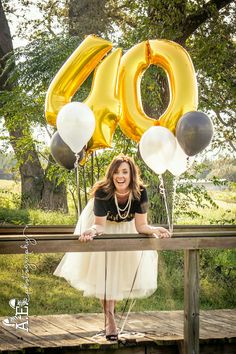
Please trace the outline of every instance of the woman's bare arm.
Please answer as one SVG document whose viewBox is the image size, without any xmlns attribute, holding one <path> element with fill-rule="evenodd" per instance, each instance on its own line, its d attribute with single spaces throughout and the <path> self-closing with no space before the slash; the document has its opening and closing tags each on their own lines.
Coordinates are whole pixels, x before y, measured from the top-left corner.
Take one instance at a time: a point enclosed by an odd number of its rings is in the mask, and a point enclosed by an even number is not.
<svg viewBox="0 0 236 354">
<path fill-rule="evenodd" d="M 101 234 L 103 233 L 105 228 L 106 222 L 106 216 L 102 217 L 95 216 L 95 221 L 93 225 L 88 229 L 83 232 L 79 238 L 80 241 L 82 242 L 86 242 L 92 240 L 96 235 Z"/>
<path fill-rule="evenodd" d="M 136 213 L 135 214 L 135 226 L 138 233 L 148 234 L 152 234 L 158 237 L 162 238 L 169 237 L 171 236 L 170 232 L 166 229 L 162 227 L 155 227 L 148 225 L 147 220 L 147 213 L 142 214 Z"/>
</svg>

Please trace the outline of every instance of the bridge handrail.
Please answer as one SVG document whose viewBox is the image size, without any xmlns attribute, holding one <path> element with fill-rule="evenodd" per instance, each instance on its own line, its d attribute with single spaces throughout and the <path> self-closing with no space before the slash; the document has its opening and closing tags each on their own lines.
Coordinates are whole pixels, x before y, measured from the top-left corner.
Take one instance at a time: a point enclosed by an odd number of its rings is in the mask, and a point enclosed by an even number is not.
<svg viewBox="0 0 236 354">
<path fill-rule="evenodd" d="M 171 239 L 157 239 L 151 236 L 139 234 L 118 234 L 114 235 L 106 234 L 96 237 L 93 242 L 81 243 L 78 240 L 78 235 L 73 235 L 74 227 L 56 226 L 49 226 L 30 226 L 26 228 L 22 226 L 6 226 L 0 227 L 0 254 L 14 254 L 23 253 L 24 249 L 21 246 L 26 238 L 33 238 L 37 242 L 33 249 L 34 253 L 78 252 L 122 251 L 143 250 L 185 250 L 211 248 L 232 248 L 236 247 L 236 225 L 207 225 L 178 225 L 174 228 L 174 232 Z"/>
<path fill-rule="evenodd" d="M 27 225 L 27 233 L 38 234 L 73 234 L 75 227 L 75 225 Z M 205 230 L 212 231 L 236 231 L 236 225 L 215 225 L 174 225 L 174 230 L 178 232 L 185 232 L 189 230 L 194 231 L 207 231 Z M 22 234 L 26 226 L 24 225 L 0 225 L 0 235 L 15 234 Z M 157 225 L 162 226 L 168 228 L 167 224 Z M 155 223 L 153 226 L 157 226 Z"/>
</svg>

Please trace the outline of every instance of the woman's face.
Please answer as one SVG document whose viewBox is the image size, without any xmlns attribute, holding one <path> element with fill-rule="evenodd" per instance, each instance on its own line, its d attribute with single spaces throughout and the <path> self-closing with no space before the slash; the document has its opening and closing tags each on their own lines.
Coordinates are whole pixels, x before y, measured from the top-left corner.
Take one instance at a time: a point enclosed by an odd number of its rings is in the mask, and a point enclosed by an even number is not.
<svg viewBox="0 0 236 354">
<path fill-rule="evenodd" d="M 120 193 L 124 193 L 128 191 L 129 190 L 129 186 L 131 179 L 131 173 L 129 163 L 125 162 L 122 162 L 116 171 L 114 172 L 113 177 L 113 182 L 115 186 L 115 189 Z"/>
</svg>

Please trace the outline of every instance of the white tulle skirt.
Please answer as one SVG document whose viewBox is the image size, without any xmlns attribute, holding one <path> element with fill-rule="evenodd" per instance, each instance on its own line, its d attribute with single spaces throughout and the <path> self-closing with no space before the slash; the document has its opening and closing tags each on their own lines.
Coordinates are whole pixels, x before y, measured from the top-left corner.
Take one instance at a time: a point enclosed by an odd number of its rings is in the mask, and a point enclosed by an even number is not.
<svg viewBox="0 0 236 354">
<path fill-rule="evenodd" d="M 53 274 L 60 277 L 64 277 L 75 289 L 83 291 L 83 296 L 95 297 L 100 299 L 115 300 L 121 300 L 125 298 L 138 298 L 150 296 L 157 289 L 157 266 L 158 256 L 156 251 L 116 251 L 112 252 L 72 252 L 66 253 L 57 267 Z M 81 214 L 74 233 L 79 234 L 90 227 L 94 224 L 93 199 L 91 199 Z M 128 234 L 137 232 L 135 228 L 134 220 L 127 222 L 112 222 L 107 220 L 104 233 L 109 234 Z"/>
</svg>

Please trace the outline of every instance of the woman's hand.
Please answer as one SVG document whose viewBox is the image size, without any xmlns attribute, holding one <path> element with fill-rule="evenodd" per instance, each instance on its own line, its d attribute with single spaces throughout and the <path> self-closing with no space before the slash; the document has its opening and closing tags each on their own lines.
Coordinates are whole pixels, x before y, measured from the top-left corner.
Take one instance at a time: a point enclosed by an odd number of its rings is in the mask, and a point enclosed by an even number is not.
<svg viewBox="0 0 236 354">
<path fill-rule="evenodd" d="M 86 230 L 80 235 L 79 240 L 79 241 L 84 242 L 90 241 L 93 240 L 94 237 L 98 235 L 98 236 L 103 234 L 105 228 L 106 222 L 106 216 L 104 217 L 99 217 L 95 216 L 95 222 L 90 228 Z"/>
<path fill-rule="evenodd" d="M 135 223 L 136 229 L 138 233 L 152 235 L 156 237 L 157 238 L 167 238 L 171 237 L 171 233 L 166 229 L 162 227 L 155 227 L 147 224 L 147 213 L 142 214 L 136 213 L 135 214 Z"/>
<path fill-rule="evenodd" d="M 162 227 L 153 227 L 153 235 L 158 238 L 169 238 L 171 237 L 171 233 L 166 229 Z"/>
<path fill-rule="evenodd" d="M 93 239 L 96 235 L 97 233 L 95 228 L 91 228 L 87 230 L 82 233 L 79 238 L 79 241 L 83 242 L 87 242 L 93 240 Z"/>
</svg>

